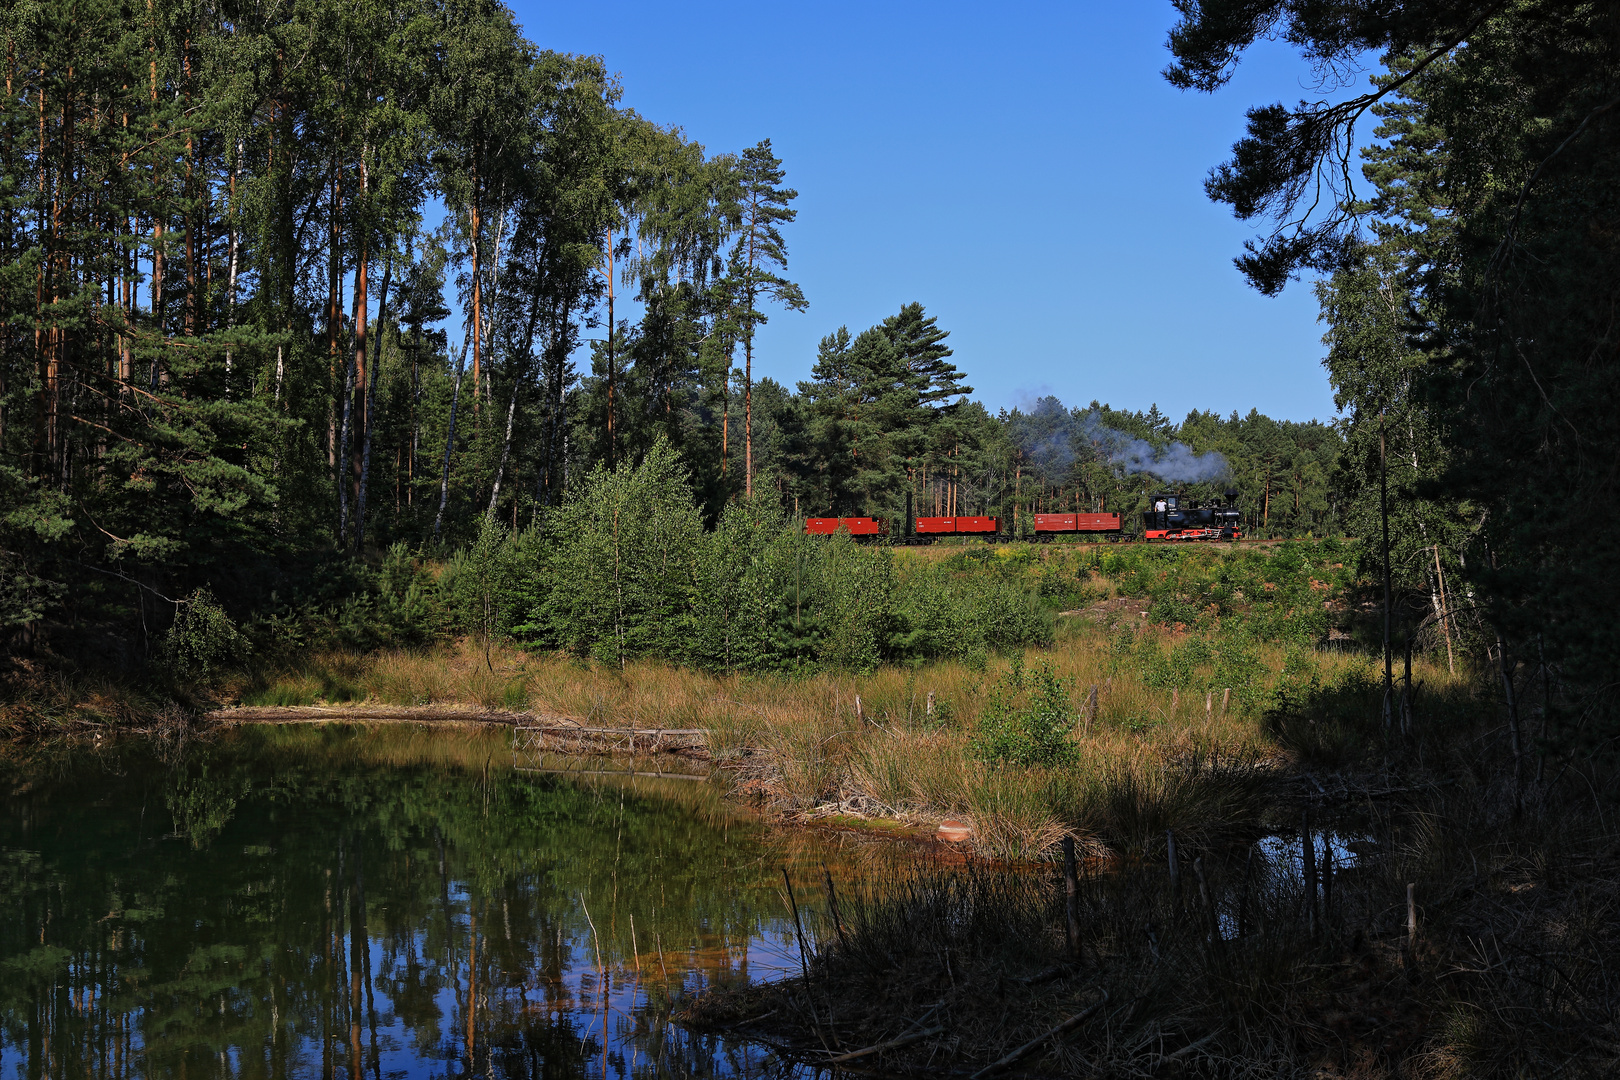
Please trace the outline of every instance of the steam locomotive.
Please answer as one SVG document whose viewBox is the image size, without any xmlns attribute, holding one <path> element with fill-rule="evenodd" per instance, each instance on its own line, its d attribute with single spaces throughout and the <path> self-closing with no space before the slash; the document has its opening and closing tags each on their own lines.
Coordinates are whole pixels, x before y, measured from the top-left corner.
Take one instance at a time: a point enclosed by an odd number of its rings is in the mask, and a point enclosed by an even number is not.
<svg viewBox="0 0 1620 1080">
<path fill-rule="evenodd" d="M 808 535 L 830 535 L 844 528 L 856 539 L 871 542 L 889 541 L 906 544 L 930 544 L 942 536 L 978 536 L 990 542 L 1027 539 L 1001 533 L 1002 518 L 994 516 L 911 517 L 909 493 L 905 531 L 898 537 L 891 537 L 886 519 L 869 517 L 823 517 L 806 519 L 805 530 Z M 1240 513 L 1231 503 L 1237 493 L 1228 491 L 1226 505 L 1183 500 L 1180 496 L 1163 492 L 1149 497 L 1149 509 L 1143 513 L 1143 535 L 1145 540 L 1188 541 L 1237 540 L 1243 538 L 1238 526 Z M 1029 541 L 1050 542 L 1055 536 L 1094 534 L 1116 542 L 1124 535 L 1120 513 L 1076 513 L 1072 514 L 1033 514 Z"/>
<path fill-rule="evenodd" d="M 1210 503 L 1188 502 L 1173 494 L 1161 493 L 1150 496 L 1148 510 L 1143 513 L 1144 538 L 1150 540 L 1194 541 L 1227 539 L 1234 540 L 1243 538 L 1238 526 L 1240 515 L 1235 506 Z M 1235 498 L 1236 491 L 1227 491 L 1226 496 L 1229 505 Z"/>
</svg>

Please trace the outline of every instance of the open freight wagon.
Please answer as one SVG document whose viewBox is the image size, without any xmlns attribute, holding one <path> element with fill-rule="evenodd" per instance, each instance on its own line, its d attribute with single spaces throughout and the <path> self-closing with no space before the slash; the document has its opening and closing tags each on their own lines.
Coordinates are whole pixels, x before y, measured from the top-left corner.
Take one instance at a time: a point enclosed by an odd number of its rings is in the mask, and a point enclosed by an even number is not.
<svg viewBox="0 0 1620 1080">
<path fill-rule="evenodd" d="M 992 542 L 1028 539 L 1037 542 L 1050 542 L 1055 536 L 1090 534 L 1117 540 L 1122 534 L 1121 516 L 1116 513 L 1089 513 L 1085 514 L 1033 514 L 1033 531 L 1027 538 L 1002 534 L 1002 518 L 986 515 L 930 516 L 917 517 L 902 535 L 890 537 L 885 519 L 868 517 L 818 517 L 805 519 L 805 533 L 812 535 L 831 535 L 842 529 L 858 540 L 870 542 L 886 539 L 905 544 L 930 544 L 944 536 L 976 537 Z"/>
</svg>

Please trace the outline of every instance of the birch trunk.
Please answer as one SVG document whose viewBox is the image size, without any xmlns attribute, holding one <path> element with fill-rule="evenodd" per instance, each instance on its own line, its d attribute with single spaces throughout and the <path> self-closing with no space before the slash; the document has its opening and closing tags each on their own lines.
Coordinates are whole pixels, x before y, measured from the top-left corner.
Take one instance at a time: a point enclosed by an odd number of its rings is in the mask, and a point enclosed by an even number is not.
<svg viewBox="0 0 1620 1080">
<path fill-rule="evenodd" d="M 471 339 L 471 332 L 464 336 L 463 348 L 457 362 L 443 463 L 439 503 L 435 519 L 433 534 L 436 542 L 440 537 L 443 518 L 448 496 L 448 484 L 451 458 L 454 442 L 460 391 L 467 352 Z"/>
<path fill-rule="evenodd" d="M 510 453 L 514 424 L 515 408 L 522 382 L 522 373 L 516 371 L 508 407 L 501 455 L 493 481 L 491 497 L 486 516 L 492 520 L 498 501 L 501 486 Z M 526 334 L 525 355 L 532 358 L 532 347 L 539 314 L 539 298 L 537 294 L 532 303 Z"/>
<path fill-rule="evenodd" d="M 229 264 L 227 290 L 227 330 L 234 329 L 234 322 L 237 292 L 239 233 L 236 209 L 236 191 L 242 155 L 242 142 L 238 140 L 236 157 L 230 181 L 230 193 L 232 216 L 229 243 Z M 230 395 L 230 385 L 233 368 L 233 350 L 228 344 L 225 356 L 225 379 L 224 392 L 227 399 Z"/>
</svg>

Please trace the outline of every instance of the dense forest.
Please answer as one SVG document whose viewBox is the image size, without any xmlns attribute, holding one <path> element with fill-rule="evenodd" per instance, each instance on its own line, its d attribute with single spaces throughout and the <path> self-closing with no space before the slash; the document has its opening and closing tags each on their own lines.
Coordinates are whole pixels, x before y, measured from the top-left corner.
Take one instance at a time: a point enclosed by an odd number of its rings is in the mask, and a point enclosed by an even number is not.
<svg viewBox="0 0 1620 1080">
<path fill-rule="evenodd" d="M 1616 540 L 1603 519 L 1615 496 L 1620 388 L 1612 312 L 1620 282 L 1616 172 L 1620 169 L 1620 9 L 1565 0 L 1376 4 L 1207 1 L 1180 4 L 1166 76 L 1177 88 L 1208 93 L 1224 86 L 1255 41 L 1271 36 L 1296 46 L 1329 96 L 1250 108 L 1247 133 L 1205 181 L 1208 195 L 1262 229 L 1235 263 L 1255 288 L 1272 295 L 1307 272 L 1317 274 L 1330 374 L 1343 419 L 1347 529 L 1372 538 L 1387 530 L 1386 590 L 1419 599 L 1435 588 L 1443 564 L 1465 581 L 1462 597 L 1496 634 L 1489 659 L 1516 739 L 1520 697 L 1538 675 L 1539 706 L 1559 736 L 1608 742 L 1614 731 L 1613 662 L 1620 649 L 1614 621 Z M 1376 55 L 1370 86 L 1361 76 Z"/>
<path fill-rule="evenodd" d="M 1612 533 L 1592 524 L 1614 488 L 1614 166 L 1615 13 L 1582 4 L 1185 4 L 1170 37 L 1170 83 L 1204 93 L 1223 86 L 1254 39 L 1280 33 L 1341 89 L 1371 53 L 1385 57 L 1369 88 L 1339 100 L 1256 107 L 1230 161 L 1210 173 L 1208 194 L 1266 228 L 1237 265 L 1268 294 L 1310 271 L 1322 304 L 1327 368 L 1342 414 L 1332 425 L 1196 412 L 1183 419 L 1046 398 L 996 415 L 971 399 L 971 367 L 1006 357 L 955 357 L 936 318 L 913 302 L 870 328 L 829 332 L 795 388 L 754 376 L 758 326 L 810 302 L 788 269 L 795 193 L 769 141 L 717 152 L 636 114 L 601 58 L 548 53 L 525 40 L 507 9 L 484 0 L 274 6 L 153 0 L 144 6 L 28 0 L 7 5 L 0 151 L 0 620 L 17 650 L 64 647 L 93 625 L 148 641 L 204 586 L 240 621 L 380 559 L 391 544 L 443 554 L 498 525 L 533 532 L 597 469 L 632 469 L 665 443 L 709 530 L 732 504 L 766 502 L 785 518 L 832 513 L 901 516 L 909 492 L 918 511 L 998 513 L 1016 531 L 1033 511 L 1105 508 L 1131 514 L 1161 485 L 1204 498 L 1233 490 L 1251 536 L 1355 534 L 1402 627 L 1433 623 L 1448 578 L 1500 638 L 1493 662 L 1554 672 L 1578 724 L 1604 711 L 1607 661 L 1615 655 Z"/>
<path fill-rule="evenodd" d="M 473 539 L 485 519 L 525 529 L 563 501 L 593 467 L 640 463 L 660 439 L 677 451 L 708 523 L 735 499 L 773 498 L 785 514 L 903 514 L 908 491 L 919 513 L 997 513 L 1027 531 L 1029 512 L 1069 508 L 1133 510 L 1162 482 L 1203 481 L 1202 492 L 1238 491 L 1254 533 L 1289 535 L 1338 527 L 1330 479 L 1341 443 L 1331 427 L 1195 413 L 1178 425 L 1157 413 L 1065 408 L 1053 398 L 995 416 L 974 401 L 937 321 L 914 302 L 866 331 L 829 333 L 796 389 L 753 376 L 755 330 L 773 311 L 805 308 L 805 295 L 786 275 L 794 196 L 769 142 L 716 154 L 626 108 L 601 60 L 536 50 L 499 4 L 430 1 L 380 9 L 348 3 L 278 9 L 160 2 L 139 8 L 25 2 L 8 8 L 0 167 L 4 174 L 0 434 L 4 624 L 25 642 L 61 623 L 166 624 L 180 600 L 206 584 L 240 617 L 295 589 L 310 563 L 377 553 L 396 541 L 436 551 Z"/>
</svg>

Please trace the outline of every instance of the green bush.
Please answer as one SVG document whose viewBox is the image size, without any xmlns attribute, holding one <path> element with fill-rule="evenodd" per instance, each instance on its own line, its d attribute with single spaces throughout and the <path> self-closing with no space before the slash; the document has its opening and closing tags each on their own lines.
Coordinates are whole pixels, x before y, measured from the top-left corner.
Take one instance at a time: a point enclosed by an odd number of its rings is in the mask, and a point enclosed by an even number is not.
<svg viewBox="0 0 1620 1080">
<path fill-rule="evenodd" d="M 223 664 L 242 659 L 251 651 L 251 645 L 220 605 L 208 587 L 198 587 L 185 601 L 178 605 L 175 618 L 165 636 L 163 654 L 168 665 L 176 674 L 186 678 L 202 678 Z"/>
<path fill-rule="evenodd" d="M 971 750 L 979 760 L 1020 765 L 1059 765 L 1073 760 L 1077 748 L 1071 737 L 1075 718 L 1069 682 L 1056 675 L 1051 664 L 1045 661 L 1026 674 L 1020 657 L 1015 656 L 1011 668 L 993 685 L 971 739 Z"/>
<path fill-rule="evenodd" d="M 813 614 L 807 629 L 805 617 L 804 547 L 785 542 L 785 522 L 777 505 L 762 497 L 727 505 L 713 532 L 702 538 L 696 562 L 695 596 L 691 612 L 691 627 L 681 659 L 710 670 L 794 670 L 814 661 L 821 641 Z M 784 597 L 784 565 L 791 560 L 797 572 L 792 587 Z M 809 592 L 813 598 L 815 570 L 812 553 L 812 586 Z"/>
<path fill-rule="evenodd" d="M 638 466 L 626 462 L 611 470 L 599 464 L 543 524 L 546 542 L 529 571 L 545 577 L 535 603 L 514 626 L 530 641 L 559 646 L 615 665 L 638 655 L 682 656 L 686 649 L 703 536 L 701 521 L 685 470 L 673 448 L 661 438 Z"/>
<path fill-rule="evenodd" d="M 438 586 L 453 628 L 472 636 L 483 649 L 488 663 L 489 649 L 495 638 L 509 634 L 516 618 L 515 610 L 525 593 L 521 586 L 526 569 L 523 553 L 530 545 L 525 538 L 511 537 L 503 527 L 487 517 L 481 521 L 478 536 L 471 545 L 458 551 L 447 561 Z"/>
</svg>

